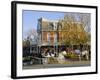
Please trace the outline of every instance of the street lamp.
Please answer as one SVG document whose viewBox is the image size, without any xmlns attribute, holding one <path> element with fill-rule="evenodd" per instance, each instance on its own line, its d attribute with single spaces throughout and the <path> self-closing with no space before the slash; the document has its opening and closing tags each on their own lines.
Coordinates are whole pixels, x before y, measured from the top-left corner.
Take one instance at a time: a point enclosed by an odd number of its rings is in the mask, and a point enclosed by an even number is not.
<svg viewBox="0 0 100 80">
<path fill-rule="evenodd" d="M 54 23 L 54 29 L 56 33 L 55 32 L 54 39 L 54 45 L 56 50 L 55 50 L 57 54 L 58 52 L 58 40 L 59 38 L 58 27 L 56 23 Z"/>
</svg>

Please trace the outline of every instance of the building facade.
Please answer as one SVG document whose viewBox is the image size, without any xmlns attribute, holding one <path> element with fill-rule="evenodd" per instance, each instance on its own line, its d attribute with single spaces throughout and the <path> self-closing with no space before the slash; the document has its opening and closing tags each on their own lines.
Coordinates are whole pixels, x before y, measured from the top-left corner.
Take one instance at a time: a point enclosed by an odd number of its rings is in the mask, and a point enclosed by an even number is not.
<svg viewBox="0 0 100 80">
<path fill-rule="evenodd" d="M 62 36 L 60 31 L 57 30 L 61 30 L 59 29 L 63 26 L 58 25 L 58 21 L 51 20 L 43 19 L 45 18 L 40 18 L 38 21 L 37 31 L 38 33 L 39 39 L 39 43 L 42 45 L 51 45 L 58 44 L 56 43 L 62 40 Z"/>
<path fill-rule="evenodd" d="M 37 44 L 41 45 L 45 45 L 43 46 L 48 45 L 52 45 L 50 46 L 54 45 L 52 46 L 57 45 L 65 45 L 64 41 L 66 40 L 68 43 L 70 42 L 71 43 L 75 44 L 73 43 L 77 44 L 75 42 L 75 40 L 78 41 L 78 40 L 81 41 L 85 39 L 83 39 L 82 38 L 83 35 L 83 38 L 86 38 L 84 37 L 88 35 L 87 34 L 85 30 L 84 29 L 83 25 L 79 22 L 67 22 L 66 20 L 66 22 L 62 20 L 62 22 L 54 20 L 49 20 L 44 18 L 40 18 L 39 20 L 38 18 L 38 23 L 37 30 L 39 38 L 39 43 Z M 69 42 L 67 40 L 71 40 Z"/>
</svg>

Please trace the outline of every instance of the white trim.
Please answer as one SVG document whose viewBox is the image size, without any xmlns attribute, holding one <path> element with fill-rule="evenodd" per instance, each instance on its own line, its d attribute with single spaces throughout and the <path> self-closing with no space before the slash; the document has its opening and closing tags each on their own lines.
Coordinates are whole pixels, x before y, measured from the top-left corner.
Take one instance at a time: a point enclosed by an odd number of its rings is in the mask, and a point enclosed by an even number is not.
<svg viewBox="0 0 100 80">
<path fill-rule="evenodd" d="M 96 56 L 95 51 L 96 53 L 95 46 L 95 34 L 96 30 L 95 26 L 96 28 L 95 24 L 96 26 L 95 19 L 95 9 L 81 8 L 66 7 L 50 6 L 34 5 L 29 5 L 23 4 L 25 5 L 21 4 L 17 4 L 17 76 L 30 76 L 35 75 L 33 76 L 38 75 L 42 75 L 57 74 L 69 73 L 73 73 L 88 72 L 94 72 L 96 67 L 96 65 L 95 67 L 96 63 L 95 60 Z M 76 12 L 87 13 L 91 13 L 91 35 L 92 33 L 91 38 L 91 45 L 92 43 L 91 50 L 92 50 L 91 57 L 91 66 L 85 67 L 73 67 L 61 68 L 57 68 L 41 69 L 35 69 L 23 70 L 22 67 L 22 12 L 23 8 L 25 10 L 34 10 L 53 11 L 68 12 Z"/>
</svg>

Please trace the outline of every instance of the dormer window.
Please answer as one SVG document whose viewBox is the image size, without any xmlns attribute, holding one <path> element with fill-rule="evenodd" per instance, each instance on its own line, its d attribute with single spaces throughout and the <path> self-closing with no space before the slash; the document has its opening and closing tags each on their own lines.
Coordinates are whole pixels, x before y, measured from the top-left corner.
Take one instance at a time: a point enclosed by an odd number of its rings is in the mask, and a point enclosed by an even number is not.
<svg viewBox="0 0 100 80">
<path fill-rule="evenodd" d="M 53 23 L 54 30 L 57 30 L 57 24 L 55 23 Z"/>
</svg>

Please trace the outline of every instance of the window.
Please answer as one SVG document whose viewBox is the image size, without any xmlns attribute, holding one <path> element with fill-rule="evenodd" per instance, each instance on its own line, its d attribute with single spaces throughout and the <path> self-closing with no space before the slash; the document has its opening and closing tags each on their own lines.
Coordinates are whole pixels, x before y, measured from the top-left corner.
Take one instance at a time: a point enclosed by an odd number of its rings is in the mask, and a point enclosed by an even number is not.
<svg viewBox="0 0 100 80">
<path fill-rule="evenodd" d="M 55 32 L 54 37 L 54 43 L 57 43 L 57 34 Z"/>
<path fill-rule="evenodd" d="M 49 30 L 53 30 L 53 23 L 51 21 L 49 24 Z"/>
<path fill-rule="evenodd" d="M 50 33 L 47 33 L 47 41 L 50 42 Z"/>
</svg>

